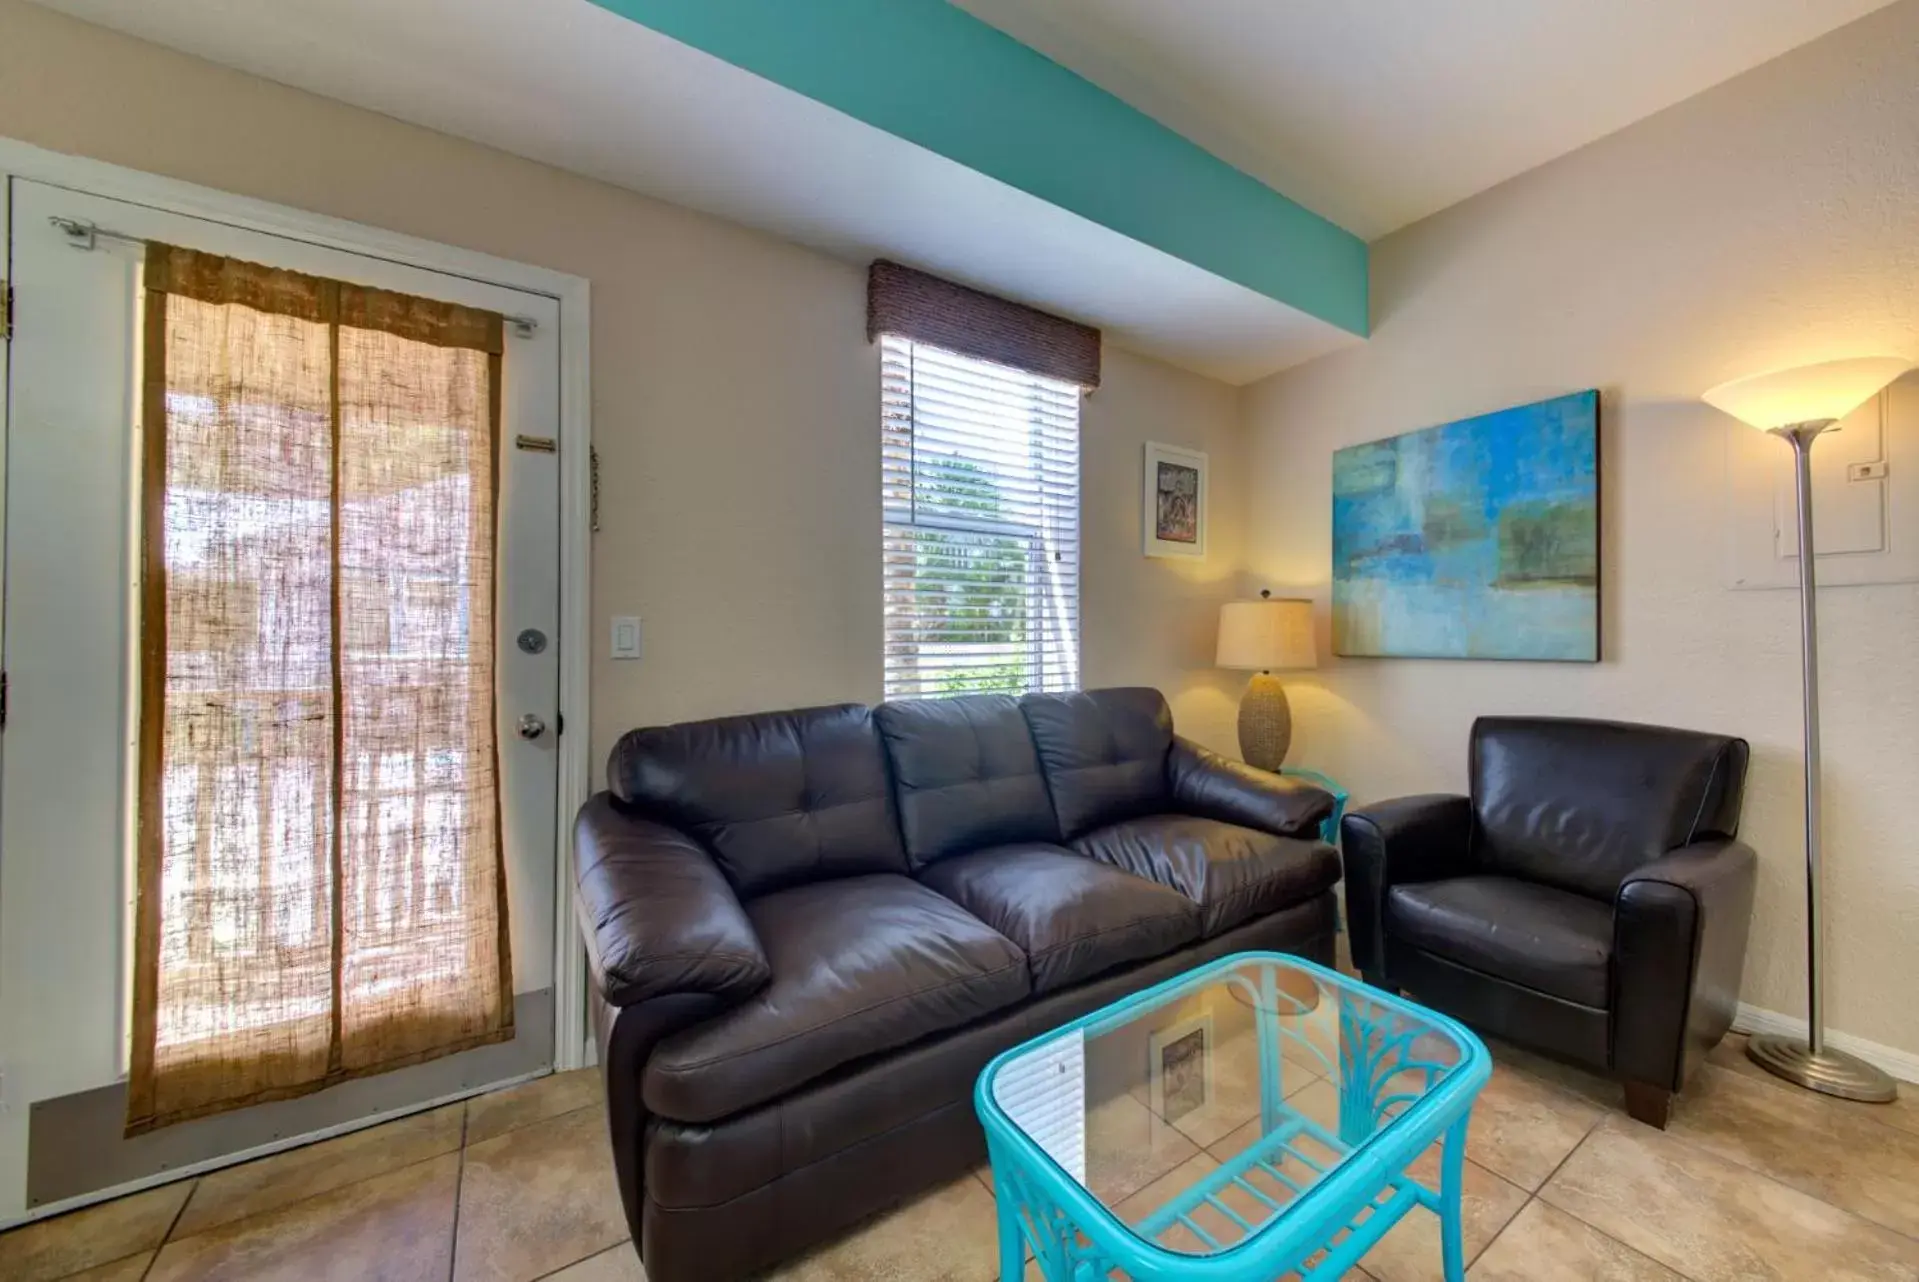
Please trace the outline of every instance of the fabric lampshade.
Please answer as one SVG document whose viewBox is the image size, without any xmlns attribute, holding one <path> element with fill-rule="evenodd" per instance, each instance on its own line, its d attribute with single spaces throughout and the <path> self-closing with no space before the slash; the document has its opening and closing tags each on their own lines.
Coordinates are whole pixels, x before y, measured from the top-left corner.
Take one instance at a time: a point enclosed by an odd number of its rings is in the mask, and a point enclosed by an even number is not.
<svg viewBox="0 0 1919 1282">
<path fill-rule="evenodd" d="M 1269 670 L 1314 668 L 1317 663 L 1313 626 L 1312 602 L 1305 599 L 1268 599 L 1228 602 L 1221 607 L 1215 666 L 1228 669 Z"/>
</svg>

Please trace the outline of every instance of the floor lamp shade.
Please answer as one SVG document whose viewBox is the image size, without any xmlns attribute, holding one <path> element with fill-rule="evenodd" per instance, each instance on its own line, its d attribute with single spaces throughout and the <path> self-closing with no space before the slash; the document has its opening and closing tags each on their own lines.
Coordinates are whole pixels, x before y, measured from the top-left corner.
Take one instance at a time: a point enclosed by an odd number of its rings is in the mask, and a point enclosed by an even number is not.
<svg viewBox="0 0 1919 1282">
<path fill-rule="evenodd" d="M 1815 439 L 1915 365 L 1907 358 L 1876 356 L 1827 362 L 1755 376 L 1718 386 L 1703 394 L 1704 401 L 1750 425 L 1777 435 L 1792 445 L 1795 469 L 1801 619 L 1807 908 L 1808 1035 L 1804 1039 L 1774 1034 L 1755 1035 L 1748 1040 L 1747 1056 L 1775 1075 L 1824 1094 L 1868 1102 L 1890 1102 L 1897 1094 L 1892 1078 L 1875 1066 L 1826 1044 L 1823 983 L 1825 935 L 1822 886 L 1821 765 L 1817 651 L 1816 588 L 1811 451 Z"/>
<path fill-rule="evenodd" d="M 1830 423 L 1844 418 L 1914 366 L 1914 361 L 1901 357 L 1874 356 L 1826 362 L 1749 377 L 1717 386 L 1702 394 L 1705 402 L 1761 430 L 1776 431 L 1807 423 Z"/>
<path fill-rule="evenodd" d="M 1218 667 L 1255 671 L 1240 704 L 1238 728 L 1242 756 L 1249 764 L 1276 771 L 1283 762 L 1291 740 L 1290 711 L 1283 688 L 1273 671 L 1316 667 L 1312 603 L 1304 599 L 1276 599 L 1264 594 L 1261 599 L 1226 603 L 1221 607 L 1216 657 Z"/>
</svg>

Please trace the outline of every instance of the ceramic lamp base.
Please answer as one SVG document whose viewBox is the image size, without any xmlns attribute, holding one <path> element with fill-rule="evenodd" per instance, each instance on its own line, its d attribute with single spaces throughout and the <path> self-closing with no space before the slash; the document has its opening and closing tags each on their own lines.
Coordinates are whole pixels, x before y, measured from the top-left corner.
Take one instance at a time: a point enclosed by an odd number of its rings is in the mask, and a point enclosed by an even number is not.
<svg viewBox="0 0 1919 1282">
<path fill-rule="evenodd" d="M 1292 725 L 1289 704 L 1279 678 L 1261 671 L 1253 676 L 1239 706 L 1238 734 L 1242 757 L 1247 763 L 1265 770 L 1278 771 L 1290 747 Z"/>
</svg>

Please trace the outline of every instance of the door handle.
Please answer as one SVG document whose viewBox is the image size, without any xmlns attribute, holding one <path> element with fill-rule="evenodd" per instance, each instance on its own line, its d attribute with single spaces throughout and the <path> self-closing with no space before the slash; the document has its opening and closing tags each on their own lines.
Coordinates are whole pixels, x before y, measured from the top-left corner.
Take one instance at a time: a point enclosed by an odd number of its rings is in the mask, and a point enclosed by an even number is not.
<svg viewBox="0 0 1919 1282">
<path fill-rule="evenodd" d="M 545 731 L 547 725 L 542 718 L 535 714 L 529 713 L 521 716 L 517 724 L 517 731 L 520 737 L 530 740 L 539 738 Z"/>
</svg>

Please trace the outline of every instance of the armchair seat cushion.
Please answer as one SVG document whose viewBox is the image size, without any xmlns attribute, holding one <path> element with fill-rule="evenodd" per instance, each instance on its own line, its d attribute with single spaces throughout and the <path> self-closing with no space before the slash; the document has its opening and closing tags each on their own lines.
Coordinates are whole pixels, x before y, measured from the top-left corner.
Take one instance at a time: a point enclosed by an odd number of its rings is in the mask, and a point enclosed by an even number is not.
<svg viewBox="0 0 1919 1282">
<path fill-rule="evenodd" d="M 659 1042 L 646 1066 L 641 1090 L 648 1110 L 681 1122 L 711 1122 L 783 1095 L 844 1064 L 950 1030 L 1023 1000 L 1030 990 L 1026 958 L 1014 944 L 949 900 L 900 874 L 873 874 L 797 886 L 753 900 L 745 907 L 771 969 L 771 981 L 746 1003 Z"/>
<path fill-rule="evenodd" d="M 1181 893 L 1086 856 L 1046 843 L 995 847 L 945 859 L 922 872 L 920 880 L 1005 935 L 1026 953 L 1035 994 L 1057 990 L 1126 964 L 1160 957 L 1200 938 L 1199 906 Z"/>
<path fill-rule="evenodd" d="M 1395 885 L 1387 893 L 1384 916 L 1388 935 L 1458 965 L 1574 1003 L 1602 1010 L 1609 1007 L 1609 980 L 1613 933 L 1612 904 L 1538 883 L 1500 876 L 1466 876 L 1453 879 Z"/>
<path fill-rule="evenodd" d="M 1073 849 L 1122 870 L 1177 891 L 1200 906 L 1202 938 L 1210 939 L 1248 920 L 1305 902 L 1333 886 L 1341 876 L 1338 856 L 1331 847 L 1317 840 L 1281 836 L 1218 820 L 1180 814 L 1160 814 L 1118 822 L 1088 833 L 1073 843 Z"/>
</svg>

